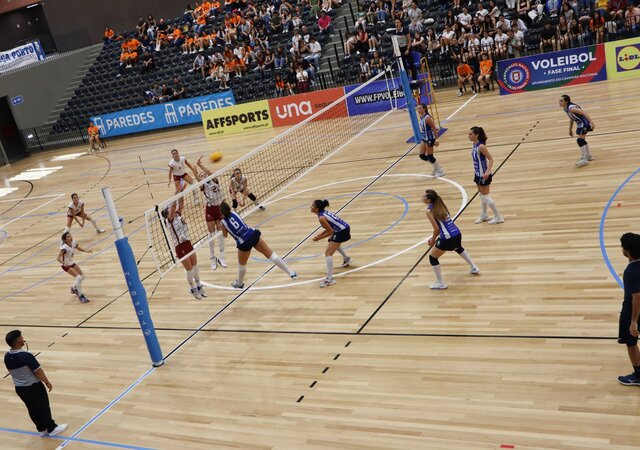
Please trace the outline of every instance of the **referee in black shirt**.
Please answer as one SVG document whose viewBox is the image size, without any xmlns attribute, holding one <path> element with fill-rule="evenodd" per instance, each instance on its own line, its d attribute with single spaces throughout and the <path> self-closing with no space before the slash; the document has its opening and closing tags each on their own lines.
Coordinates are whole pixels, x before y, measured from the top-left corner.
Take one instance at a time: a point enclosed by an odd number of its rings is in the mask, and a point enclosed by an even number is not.
<svg viewBox="0 0 640 450">
<path fill-rule="evenodd" d="M 67 424 L 57 425 L 52 418 L 47 390 L 52 391 L 52 386 L 40 365 L 34 356 L 27 351 L 21 349 L 26 343 L 19 329 L 8 332 L 5 339 L 11 350 L 5 354 L 4 359 L 5 364 L 12 377 L 16 392 L 27 408 L 31 419 L 36 426 L 40 436 L 55 436 L 67 429 Z"/>
</svg>

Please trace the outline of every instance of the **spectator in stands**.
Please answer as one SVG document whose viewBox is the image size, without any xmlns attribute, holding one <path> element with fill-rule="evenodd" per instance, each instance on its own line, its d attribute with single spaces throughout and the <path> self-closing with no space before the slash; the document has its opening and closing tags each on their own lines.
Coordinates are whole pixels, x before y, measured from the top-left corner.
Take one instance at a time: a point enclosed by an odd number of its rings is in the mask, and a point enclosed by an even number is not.
<svg viewBox="0 0 640 450">
<path fill-rule="evenodd" d="M 562 14 L 559 18 L 557 29 L 557 40 L 559 49 L 565 49 L 569 48 L 570 42 L 570 34 L 569 25 L 567 21 Z"/>
<path fill-rule="evenodd" d="M 344 50 L 345 58 L 350 58 L 352 53 L 354 53 L 356 48 L 357 41 L 357 37 L 352 35 L 348 30 L 345 34 Z"/>
<path fill-rule="evenodd" d="M 558 16 L 560 10 L 561 2 L 560 0 L 546 0 L 545 8 L 548 14 L 552 17 Z"/>
<path fill-rule="evenodd" d="M 275 70 L 284 68 L 287 64 L 288 63 L 286 54 L 284 51 L 283 47 L 279 46 L 276 50 L 275 59 L 274 58 Z"/>
<path fill-rule="evenodd" d="M 316 40 L 315 36 L 311 36 L 310 41 L 308 46 L 309 52 L 304 59 L 305 59 L 313 64 L 317 72 L 320 68 L 319 61 L 322 55 L 321 51 L 321 47 L 320 43 Z"/>
<path fill-rule="evenodd" d="M 540 34 L 541 39 L 540 46 L 540 51 L 544 52 L 551 48 L 552 52 L 557 50 L 557 42 L 556 37 L 557 33 L 556 28 L 552 26 L 550 22 L 546 22 L 544 27 Z"/>
<path fill-rule="evenodd" d="M 427 47 L 427 45 L 426 41 L 422 35 L 418 32 L 416 33 L 415 33 L 410 45 L 411 51 L 413 52 L 417 52 L 421 54 L 425 52 Z M 375 50 L 370 50 L 373 51 Z"/>
<path fill-rule="evenodd" d="M 485 19 L 490 19 L 492 23 L 494 28 L 497 21 L 500 15 L 501 15 L 499 7 L 497 5 L 494 0 L 490 0 L 489 3 L 489 7 L 487 8 L 489 12 Z M 502 30 L 505 31 L 507 30 Z"/>
<path fill-rule="evenodd" d="M 448 53 L 451 42 L 456 36 L 455 32 L 451 28 L 450 26 L 446 25 L 440 39 L 441 47 L 441 53 Z"/>
<path fill-rule="evenodd" d="M 87 130 L 89 138 L 90 150 L 94 151 L 96 150 L 100 150 L 102 143 L 99 136 L 99 129 L 94 123 L 90 121 Z"/>
<path fill-rule="evenodd" d="M 140 36 L 145 35 L 149 27 L 149 25 L 144 19 L 142 16 L 139 16 L 138 23 L 137 22 L 136 28 L 138 36 Z"/>
<path fill-rule="evenodd" d="M 468 58 L 477 58 L 481 51 L 481 43 L 479 38 L 472 34 L 466 34 L 466 46 L 467 54 Z"/>
<path fill-rule="evenodd" d="M 189 69 L 189 73 L 199 72 L 203 73 L 203 69 L 205 64 L 205 59 L 203 55 L 202 54 L 198 54 L 195 58 L 193 62 L 192 67 L 193 68 Z"/>
<path fill-rule="evenodd" d="M 528 24 L 531 24 L 531 17 L 528 15 L 531 10 L 531 5 L 530 0 L 518 0 L 517 7 L 517 14 L 520 19 L 524 21 Z"/>
<path fill-rule="evenodd" d="M 355 45 L 356 53 L 367 53 L 369 50 L 369 36 L 364 28 L 360 27 L 357 31 L 356 38 L 356 43 Z"/>
<path fill-rule="evenodd" d="M 371 73 L 373 77 L 384 70 L 384 64 L 383 60 L 378 51 L 374 51 L 374 53 L 370 63 Z"/>
<path fill-rule="evenodd" d="M 296 75 L 297 89 L 298 93 L 303 93 L 309 91 L 309 78 L 308 73 L 302 66 L 298 66 L 296 70 Z"/>
<path fill-rule="evenodd" d="M 362 56 L 360 57 L 359 68 L 359 72 L 358 81 L 359 83 L 363 83 L 367 81 L 371 76 L 371 70 L 369 62 L 368 62 L 366 57 Z"/>
<path fill-rule="evenodd" d="M 286 84 L 281 75 L 279 73 L 275 75 L 275 95 L 276 97 L 280 97 L 285 96 L 286 86 Z"/>
<path fill-rule="evenodd" d="M 590 19 L 589 26 L 590 33 L 595 37 L 595 44 L 604 43 L 604 34 L 605 20 L 601 16 L 599 12 L 595 11 L 592 18 Z"/>
<path fill-rule="evenodd" d="M 331 18 L 326 12 L 322 11 L 319 18 L 317 23 L 320 31 L 321 36 L 327 35 L 332 36 L 334 35 L 334 28 L 331 22 Z"/>
<path fill-rule="evenodd" d="M 287 88 L 290 96 L 296 93 L 297 83 L 297 75 L 296 70 L 292 63 L 288 68 L 285 80 Z"/>
<path fill-rule="evenodd" d="M 474 72 L 469 65 L 462 62 L 458 64 L 456 71 L 458 76 L 458 85 L 459 91 L 457 95 L 459 97 L 463 95 L 463 88 L 468 81 L 472 88 L 474 94 L 477 93 L 473 79 Z"/>
<path fill-rule="evenodd" d="M 376 14 L 377 20 L 379 24 L 385 24 L 388 19 L 390 15 L 390 9 L 388 3 L 382 0 L 378 0 L 376 4 Z"/>
<path fill-rule="evenodd" d="M 432 54 L 437 51 L 440 47 L 440 41 L 433 28 L 428 28 L 425 39 L 427 43 L 427 51 Z"/>
<path fill-rule="evenodd" d="M 489 90 L 489 85 L 493 71 L 493 63 L 491 59 L 489 59 L 488 55 L 483 53 L 479 65 L 479 73 L 477 79 L 480 90 L 483 86 L 487 90 Z"/>
<path fill-rule="evenodd" d="M 272 16 L 270 20 L 270 24 L 269 25 L 271 29 L 271 33 L 281 33 L 282 31 L 282 20 L 278 12 L 276 11 L 275 11 Z"/>
<path fill-rule="evenodd" d="M 640 8 L 637 7 L 630 1 L 627 5 L 626 11 L 624 15 L 625 21 L 625 30 L 629 33 L 636 35 L 640 29 Z"/>
<path fill-rule="evenodd" d="M 153 83 L 151 90 L 153 96 L 152 99 L 152 103 L 158 103 L 162 102 L 163 90 L 161 86 L 157 83 Z"/>
<path fill-rule="evenodd" d="M 145 50 L 140 58 L 141 64 L 142 62 L 140 70 L 142 74 L 143 74 L 150 70 L 155 68 L 155 65 L 154 60 L 152 56 L 148 50 Z"/>
<path fill-rule="evenodd" d="M 607 15 L 608 11 L 608 0 L 596 0 L 595 6 L 596 10 L 600 13 L 601 17 L 605 17 Z"/>
<path fill-rule="evenodd" d="M 493 55 L 495 44 L 494 40 L 490 35 L 488 31 L 484 31 L 482 39 L 480 41 L 481 48 L 482 52 L 487 53 L 491 59 Z"/>
<path fill-rule="evenodd" d="M 499 29 L 506 33 L 507 31 L 511 29 L 511 22 L 508 18 L 507 20 L 504 15 L 500 14 L 497 21 L 496 22 L 495 27 L 496 31 Z"/>
<path fill-rule="evenodd" d="M 507 53 L 507 46 L 508 36 L 502 32 L 502 29 L 497 29 L 494 37 L 494 41 L 495 57 L 499 59 L 506 57 Z"/>
<path fill-rule="evenodd" d="M 193 54 L 197 52 L 195 41 L 195 39 L 193 35 L 189 33 L 187 33 L 184 37 L 184 42 L 181 46 L 182 54 L 184 55 L 189 54 Z"/>
<path fill-rule="evenodd" d="M 608 6 L 610 14 L 611 14 L 613 19 L 623 20 L 627 4 L 627 0 L 609 0 Z"/>
<path fill-rule="evenodd" d="M 450 53 L 451 59 L 455 62 L 459 63 L 463 62 L 463 49 L 462 45 L 459 44 L 458 40 L 454 38 L 451 42 L 450 49 Z"/>
<path fill-rule="evenodd" d="M 172 32 L 167 35 L 169 45 L 173 46 L 180 49 L 185 42 L 185 39 L 181 30 L 179 27 L 174 27 Z"/>
<path fill-rule="evenodd" d="M 422 22 L 423 18 L 423 14 L 422 11 L 415 2 L 412 2 L 408 10 L 407 11 L 407 16 L 411 22 Z"/>
<path fill-rule="evenodd" d="M 515 10 L 516 8 L 516 0 L 506 0 L 506 5 L 509 10 Z"/>
<path fill-rule="evenodd" d="M 172 93 L 171 98 L 173 100 L 177 100 L 182 99 L 186 97 L 186 90 L 185 86 L 181 83 L 179 79 L 177 77 L 173 79 Z"/>
<path fill-rule="evenodd" d="M 272 51 L 268 48 L 264 50 L 264 64 L 265 70 L 271 71 L 275 69 L 275 57 Z"/>
<path fill-rule="evenodd" d="M 111 27 L 105 26 L 104 35 L 104 39 L 103 39 L 105 43 L 109 43 L 113 41 L 115 36 L 115 32 L 110 28 Z"/>
<path fill-rule="evenodd" d="M 458 23 L 467 31 L 471 29 L 472 16 L 469 13 L 468 8 L 465 7 L 459 15 L 458 13 L 457 19 L 457 23 Z"/>
<path fill-rule="evenodd" d="M 564 16 L 568 23 L 572 23 L 570 22 L 575 19 L 575 14 L 569 3 L 566 2 L 562 4 L 561 11 L 562 15 Z"/>
</svg>

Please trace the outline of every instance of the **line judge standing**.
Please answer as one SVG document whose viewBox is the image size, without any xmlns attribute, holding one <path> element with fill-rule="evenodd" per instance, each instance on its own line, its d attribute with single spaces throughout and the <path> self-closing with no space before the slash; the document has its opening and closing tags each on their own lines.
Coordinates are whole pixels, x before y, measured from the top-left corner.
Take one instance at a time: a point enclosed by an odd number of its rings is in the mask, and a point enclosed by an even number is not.
<svg viewBox="0 0 640 450">
<path fill-rule="evenodd" d="M 52 418 L 47 391 L 52 391 L 52 386 L 39 363 L 31 353 L 21 349 L 26 343 L 19 329 L 8 332 L 5 339 L 11 349 L 5 354 L 4 359 L 5 364 L 12 377 L 15 387 L 16 393 L 25 404 L 28 410 L 30 418 L 36 426 L 40 436 L 56 436 L 68 428 L 66 424 L 57 425 Z"/>
</svg>

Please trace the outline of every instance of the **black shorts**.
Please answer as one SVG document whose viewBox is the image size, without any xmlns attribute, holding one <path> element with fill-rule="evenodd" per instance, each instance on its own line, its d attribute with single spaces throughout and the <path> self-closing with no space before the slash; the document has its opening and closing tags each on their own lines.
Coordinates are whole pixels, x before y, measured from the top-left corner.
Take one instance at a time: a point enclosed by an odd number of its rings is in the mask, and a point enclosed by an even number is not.
<svg viewBox="0 0 640 450">
<path fill-rule="evenodd" d="M 334 233 L 329 239 L 329 242 L 334 242 L 341 243 L 349 241 L 351 239 L 350 232 L 350 228 L 345 228 L 345 229 Z"/>
<path fill-rule="evenodd" d="M 481 186 L 487 186 L 491 184 L 492 182 L 492 174 L 490 174 L 488 178 L 486 180 L 479 176 L 474 176 L 474 183 Z"/>
<path fill-rule="evenodd" d="M 628 346 L 633 346 L 638 344 L 638 338 L 631 335 L 629 330 L 631 323 L 632 309 L 631 304 L 627 306 L 623 304 L 619 319 L 619 323 L 618 344 L 624 344 Z M 640 319 L 638 322 L 639 329 L 640 327 Z"/>
<path fill-rule="evenodd" d="M 423 138 L 422 141 L 422 142 L 426 143 L 426 145 L 430 147 L 434 147 L 436 139 L 428 139 L 428 140 Z"/>
<path fill-rule="evenodd" d="M 591 126 L 587 126 L 585 127 L 578 127 L 576 130 L 576 135 L 585 135 L 592 130 Z"/>
<path fill-rule="evenodd" d="M 260 239 L 261 235 L 261 231 L 256 229 L 252 237 L 247 241 L 241 244 L 237 242 L 237 246 L 238 250 L 245 251 L 245 252 L 249 251 L 257 245 Z"/>
<path fill-rule="evenodd" d="M 444 239 L 439 236 L 435 243 L 435 247 L 441 250 L 446 251 L 452 251 L 461 247 L 462 245 L 462 234 L 457 235 L 452 237 L 448 239 Z"/>
</svg>

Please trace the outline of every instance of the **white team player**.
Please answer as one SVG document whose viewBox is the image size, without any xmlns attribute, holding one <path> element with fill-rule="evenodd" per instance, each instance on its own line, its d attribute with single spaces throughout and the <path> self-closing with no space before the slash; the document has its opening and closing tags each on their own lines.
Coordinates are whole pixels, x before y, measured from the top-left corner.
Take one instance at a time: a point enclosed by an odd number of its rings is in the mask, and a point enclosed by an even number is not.
<svg viewBox="0 0 640 450">
<path fill-rule="evenodd" d="M 224 236 L 222 232 L 223 227 L 222 222 L 223 217 L 220 209 L 220 205 L 224 199 L 224 195 L 217 178 L 214 178 L 205 182 L 201 187 L 206 200 L 205 213 L 205 218 L 209 233 L 209 246 L 212 270 L 216 270 L 218 264 L 224 268 L 227 267 L 224 253 L 225 247 Z M 197 161 L 197 166 L 203 170 L 198 175 L 198 179 L 203 180 L 213 174 L 202 162 L 202 155 Z M 218 237 L 219 255 L 220 256 L 216 257 L 213 236 L 215 232 L 219 233 Z"/>
<path fill-rule="evenodd" d="M 194 183 L 193 178 L 187 173 L 186 169 L 189 168 L 194 174 L 198 172 L 193 165 L 187 161 L 186 157 L 179 155 L 178 149 L 174 149 L 171 151 L 172 159 L 168 162 L 169 170 L 169 179 L 168 186 L 173 181 L 177 192 L 184 190 L 183 181 L 190 185 Z M 194 200 L 196 204 L 199 204 L 199 198 L 196 192 L 194 190 Z"/>
<path fill-rule="evenodd" d="M 58 253 L 57 261 L 61 264 L 61 268 L 67 273 L 75 279 L 74 283 L 71 287 L 71 293 L 77 296 L 82 303 L 88 303 L 89 300 L 83 293 L 81 285 L 85 277 L 85 276 L 80 266 L 73 261 L 74 255 L 76 251 L 81 251 L 87 253 L 93 253 L 93 250 L 86 250 L 78 245 L 76 241 L 73 238 L 70 232 L 67 231 L 62 234 L 59 255 Z"/>
<path fill-rule="evenodd" d="M 245 207 L 244 198 L 246 197 L 250 199 L 260 210 L 264 211 L 265 207 L 258 202 L 256 196 L 249 190 L 247 177 L 241 173 L 241 169 L 235 168 L 230 181 L 229 191 L 232 197 L 232 207 L 235 211 L 238 206 Z M 238 194 L 243 194 L 239 198 Z"/>
<path fill-rule="evenodd" d="M 68 204 L 67 221 L 66 226 L 63 232 L 64 233 L 68 232 L 74 220 L 82 227 L 84 226 L 86 220 L 90 221 L 96 230 L 97 233 L 103 233 L 106 231 L 99 227 L 94 219 L 89 216 L 84 210 L 84 202 L 79 197 L 77 193 L 73 193 L 71 196 L 72 201 Z M 82 219 L 82 223 L 78 218 L 78 217 Z"/>
</svg>

